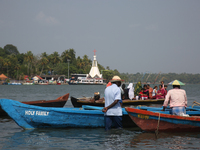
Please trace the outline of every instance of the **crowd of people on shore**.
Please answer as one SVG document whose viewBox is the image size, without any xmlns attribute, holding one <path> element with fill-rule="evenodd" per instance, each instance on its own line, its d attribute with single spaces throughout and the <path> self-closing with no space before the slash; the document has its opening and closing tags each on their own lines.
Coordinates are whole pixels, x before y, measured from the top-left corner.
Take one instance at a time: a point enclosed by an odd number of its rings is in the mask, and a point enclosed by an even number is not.
<svg viewBox="0 0 200 150">
<path fill-rule="evenodd" d="M 139 100 L 156 99 L 164 99 L 167 94 L 167 85 L 164 85 L 164 83 L 162 80 L 160 85 L 159 86 L 159 90 L 157 86 L 156 87 L 155 85 L 153 89 L 149 84 L 144 84 L 140 91 L 139 92 L 135 97 L 134 93 L 135 94 L 134 86 L 133 88 L 133 83 L 131 83 L 126 87 L 128 88 L 125 88 L 125 84 L 122 84 L 121 90 L 122 92 L 122 100 L 128 99 L 133 100 Z"/>
</svg>

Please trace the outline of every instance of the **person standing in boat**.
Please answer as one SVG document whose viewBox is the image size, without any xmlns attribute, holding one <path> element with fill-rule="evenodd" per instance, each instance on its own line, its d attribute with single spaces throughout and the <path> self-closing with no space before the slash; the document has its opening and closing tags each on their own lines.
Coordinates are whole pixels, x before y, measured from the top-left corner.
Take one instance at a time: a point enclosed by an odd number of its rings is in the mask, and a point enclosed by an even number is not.
<svg viewBox="0 0 200 150">
<path fill-rule="evenodd" d="M 106 88 L 104 93 L 105 97 L 105 107 L 101 110 L 104 112 L 105 128 L 106 131 L 110 129 L 111 129 L 112 124 L 114 124 L 116 128 L 122 128 L 122 108 L 120 104 L 121 98 L 121 91 L 119 87 L 121 86 L 121 81 L 122 81 L 120 77 L 118 76 L 114 76 L 110 82 L 112 83 L 112 85 Z"/>
<path fill-rule="evenodd" d="M 129 99 L 133 100 L 134 98 L 134 88 L 133 83 L 129 83 L 128 87 L 127 88 L 129 89 L 128 93 Z"/>
<path fill-rule="evenodd" d="M 166 96 L 165 99 L 163 106 L 163 111 L 164 111 L 168 104 L 168 102 L 170 102 L 171 114 L 174 115 L 181 115 L 186 114 L 186 109 L 185 109 L 187 106 L 187 100 L 186 91 L 182 89 L 180 89 L 180 85 L 173 85 L 173 89 L 172 89 L 168 91 Z"/>
</svg>

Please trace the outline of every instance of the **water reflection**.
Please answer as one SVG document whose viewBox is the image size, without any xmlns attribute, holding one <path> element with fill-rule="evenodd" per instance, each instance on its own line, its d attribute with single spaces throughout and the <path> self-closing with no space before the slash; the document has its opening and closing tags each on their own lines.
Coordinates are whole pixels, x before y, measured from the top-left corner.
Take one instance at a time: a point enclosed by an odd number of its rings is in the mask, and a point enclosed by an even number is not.
<svg viewBox="0 0 200 150">
<path fill-rule="evenodd" d="M 12 119 L 8 118 L 0 118 L 0 149 L 18 149 L 22 150 L 26 149 L 49 149 L 47 150 L 56 149 L 107 149 L 111 150 L 120 149 L 176 149 L 199 149 L 200 141 L 200 133 L 159 133 L 157 140 L 155 134 L 151 133 L 141 132 L 140 130 L 133 128 L 118 130 L 113 129 L 106 133 L 103 128 L 97 129 L 51 129 L 29 130 L 24 130 L 17 125 Z M 89 86 L 86 91 L 84 86 L 1 86 L 0 84 L 1 88 L 1 98 L 9 98 L 20 101 L 28 101 L 44 99 L 54 99 L 69 92 L 71 96 L 77 97 L 88 96 L 92 96 L 95 91 L 101 92 L 101 97 L 103 97 L 105 86 Z M 188 105 L 192 105 L 193 100 L 199 101 L 200 97 L 199 93 L 195 91 L 200 90 L 200 85 L 187 85 L 182 88 L 186 88 L 188 99 Z M 68 101 L 65 107 L 72 107 L 71 102 L 72 101 Z"/>
<path fill-rule="evenodd" d="M 199 148 L 200 140 L 200 133 L 159 133 L 158 138 L 156 138 L 155 133 L 151 133 L 143 132 L 138 130 L 130 129 L 120 129 L 122 130 L 113 129 L 107 132 L 102 128 L 92 129 L 45 129 L 23 130 L 17 130 L 19 131 L 14 133 L 3 143 L 2 149 L 49 149 L 94 149 L 108 149 L 113 150 L 120 149 L 162 149 L 194 149 Z"/>
<path fill-rule="evenodd" d="M 155 136 L 155 133 L 141 132 L 143 133 L 139 133 L 132 137 L 132 138 L 130 141 L 130 147 L 138 148 L 140 147 L 144 147 L 148 149 L 153 149 L 157 148 L 162 149 L 199 149 L 200 139 L 200 132 L 198 133 L 159 133 L 158 137 Z"/>
</svg>

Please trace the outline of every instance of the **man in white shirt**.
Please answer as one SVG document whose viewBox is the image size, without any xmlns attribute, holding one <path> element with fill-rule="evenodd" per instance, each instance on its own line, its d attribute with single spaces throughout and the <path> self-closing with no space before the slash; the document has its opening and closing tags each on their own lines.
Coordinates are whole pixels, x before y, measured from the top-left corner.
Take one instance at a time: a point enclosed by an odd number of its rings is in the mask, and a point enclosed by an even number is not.
<svg viewBox="0 0 200 150">
<path fill-rule="evenodd" d="M 109 130 L 111 128 L 112 124 L 117 128 L 122 128 L 122 109 L 120 104 L 121 98 L 121 91 L 119 87 L 121 86 L 121 81 L 122 81 L 120 77 L 118 76 L 114 76 L 110 82 L 112 83 L 112 85 L 106 88 L 105 91 L 105 106 L 102 111 L 104 112 L 105 124 L 105 130 Z"/>
</svg>

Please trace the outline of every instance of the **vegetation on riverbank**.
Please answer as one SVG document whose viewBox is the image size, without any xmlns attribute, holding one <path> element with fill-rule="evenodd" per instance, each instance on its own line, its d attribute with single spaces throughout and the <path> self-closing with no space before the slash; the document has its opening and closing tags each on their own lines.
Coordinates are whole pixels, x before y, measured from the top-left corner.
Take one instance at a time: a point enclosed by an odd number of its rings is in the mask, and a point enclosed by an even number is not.
<svg viewBox="0 0 200 150">
<path fill-rule="evenodd" d="M 85 74 L 89 73 L 92 64 L 92 60 L 85 55 L 81 58 L 80 56 L 76 57 L 76 53 L 74 49 L 69 49 L 62 52 L 60 56 L 56 51 L 51 54 L 44 53 L 35 56 L 31 51 L 27 51 L 27 53 L 20 53 L 15 45 L 8 44 L 2 48 L 0 46 L 0 73 L 4 74 L 10 78 L 18 80 L 23 80 L 25 74 L 31 77 L 35 75 L 48 74 L 68 75 L 68 64 L 69 66 L 69 75 L 74 73 L 81 74 Z M 98 64 L 99 70 L 103 74 L 103 78 L 109 81 L 114 75 L 118 75 L 127 82 L 135 82 L 139 81 L 150 83 L 159 82 L 161 79 L 167 83 L 175 79 L 180 80 L 185 83 L 196 84 L 200 84 L 200 74 L 192 74 L 184 73 L 180 74 L 172 73 L 164 73 L 166 74 L 158 73 L 138 73 L 134 74 L 124 73 L 119 73 L 118 69 L 111 70 L 108 65 L 105 69 L 102 65 Z"/>
</svg>

